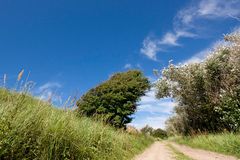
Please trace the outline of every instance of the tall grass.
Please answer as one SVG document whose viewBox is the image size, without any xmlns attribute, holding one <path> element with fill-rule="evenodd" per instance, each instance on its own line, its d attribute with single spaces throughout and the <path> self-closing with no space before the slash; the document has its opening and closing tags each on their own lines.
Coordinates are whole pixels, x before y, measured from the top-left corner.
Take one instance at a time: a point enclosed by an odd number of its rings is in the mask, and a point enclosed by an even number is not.
<svg viewBox="0 0 240 160">
<path fill-rule="evenodd" d="M 201 135 L 190 137 L 179 137 L 174 140 L 175 141 L 178 143 L 188 145 L 192 147 L 199 148 L 201 148 L 207 150 L 223 153 L 229 155 L 233 155 L 238 157 L 239 159 L 240 157 L 240 134 L 228 133 L 222 133 L 220 134 L 215 134 Z"/>
<path fill-rule="evenodd" d="M 110 160 L 119 159 L 117 160 L 131 159 L 136 154 L 142 151 L 146 147 L 152 143 L 152 139 L 141 135 L 130 135 L 122 131 L 118 131 L 111 127 L 84 117 L 77 117 L 74 112 L 60 110 L 53 107 L 49 104 L 33 98 L 29 95 L 10 92 L 4 89 L 0 89 L 0 159 L 40 159 L 44 160 L 53 159 L 57 160 L 68 159 L 83 159 Z"/>
</svg>

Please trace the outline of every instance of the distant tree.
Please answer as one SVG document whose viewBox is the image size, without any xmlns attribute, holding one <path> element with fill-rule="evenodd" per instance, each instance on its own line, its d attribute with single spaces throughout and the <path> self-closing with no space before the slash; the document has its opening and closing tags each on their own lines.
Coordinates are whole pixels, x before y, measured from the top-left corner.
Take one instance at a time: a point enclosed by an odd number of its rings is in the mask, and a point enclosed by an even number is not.
<svg viewBox="0 0 240 160">
<path fill-rule="evenodd" d="M 150 126 L 148 125 L 144 126 L 141 130 L 140 129 L 141 133 L 148 135 L 151 135 L 154 129 Z"/>
<path fill-rule="evenodd" d="M 164 139 L 168 137 L 167 132 L 164 130 L 160 128 L 156 129 L 153 130 L 151 135 L 156 138 L 159 138 Z"/>
<path fill-rule="evenodd" d="M 110 79 L 104 82 L 95 88 L 90 90 L 80 98 L 77 102 L 78 109 L 76 110 L 81 114 L 88 116 L 94 116 L 101 117 L 105 121 L 115 127 L 120 128 L 125 127 L 127 123 L 130 123 L 132 119 L 131 115 L 135 112 L 137 108 L 137 104 L 136 104 L 139 100 L 141 96 L 145 95 L 145 91 L 150 88 L 150 84 L 147 78 L 143 75 L 141 71 L 135 70 L 130 70 L 130 71 L 119 73 L 117 73 L 110 77 Z"/>
<path fill-rule="evenodd" d="M 159 129 L 155 129 L 148 125 L 144 126 L 140 131 L 142 131 L 140 132 L 146 135 L 150 135 L 156 138 L 160 138 L 162 139 L 167 138 L 167 132 L 165 130 L 158 128 Z"/>
</svg>

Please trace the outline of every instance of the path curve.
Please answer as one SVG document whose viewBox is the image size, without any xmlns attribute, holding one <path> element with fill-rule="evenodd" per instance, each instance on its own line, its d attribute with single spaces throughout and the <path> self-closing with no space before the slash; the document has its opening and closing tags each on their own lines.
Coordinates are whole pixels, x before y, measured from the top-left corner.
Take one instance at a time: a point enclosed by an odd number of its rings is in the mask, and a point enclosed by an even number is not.
<svg viewBox="0 0 240 160">
<path fill-rule="evenodd" d="M 200 149 L 195 149 L 184 145 L 180 145 L 175 143 L 170 143 L 174 148 L 181 152 L 185 155 L 195 160 L 238 160 L 238 158 L 231 156 L 224 155 L 219 153 L 208 151 Z"/>
<path fill-rule="evenodd" d="M 141 154 L 135 157 L 134 160 L 174 160 L 176 155 L 175 154 L 170 148 L 168 145 L 169 144 L 173 147 L 178 151 L 182 153 L 188 157 L 194 160 L 240 160 L 240 159 L 236 158 L 236 157 L 224 155 L 219 153 L 208 151 L 200 149 L 195 149 L 184 145 L 180 145 L 172 142 L 168 142 L 167 141 L 163 142 L 156 142 L 147 149 Z"/>
</svg>

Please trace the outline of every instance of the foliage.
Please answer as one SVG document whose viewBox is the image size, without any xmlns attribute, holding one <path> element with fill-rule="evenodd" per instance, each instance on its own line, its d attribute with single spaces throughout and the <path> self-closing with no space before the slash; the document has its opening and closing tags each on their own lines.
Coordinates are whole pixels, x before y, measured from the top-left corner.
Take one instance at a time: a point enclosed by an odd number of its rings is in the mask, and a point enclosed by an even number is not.
<svg viewBox="0 0 240 160">
<path fill-rule="evenodd" d="M 220 132 L 224 130 L 233 131 L 238 131 L 240 128 L 240 67 L 240 32 L 237 31 L 225 37 L 228 42 L 228 44 L 220 46 L 210 53 L 209 57 L 202 62 L 184 65 L 176 65 L 170 64 L 168 68 L 163 70 L 162 76 L 156 84 L 158 98 L 171 97 L 175 99 L 177 103 L 174 116 L 167 121 L 168 131 L 173 133 L 190 134 L 197 132 Z"/>
<path fill-rule="evenodd" d="M 154 136 L 152 137 L 164 139 L 168 137 L 167 134 L 167 132 L 159 128 L 154 130 L 153 131 L 151 135 Z"/>
<path fill-rule="evenodd" d="M 174 154 L 174 158 L 177 160 L 191 160 L 193 159 L 185 155 L 181 152 L 179 151 L 170 144 L 167 144 L 167 145 L 171 150 Z"/>
<path fill-rule="evenodd" d="M 205 134 L 195 136 L 183 137 L 179 137 L 174 139 L 176 142 L 181 144 L 188 145 L 195 148 L 201 148 L 203 149 L 221 153 L 231 155 L 238 156 L 236 157 L 240 158 L 240 147 L 239 149 L 240 143 L 240 135 L 226 132 L 226 133 L 217 134 L 213 134 L 203 135 Z"/>
<path fill-rule="evenodd" d="M 144 77 L 140 71 L 135 70 L 131 70 L 126 72 L 113 74 L 109 80 L 92 89 L 85 94 L 80 99 L 77 103 L 78 108 L 78 112 L 87 116 L 96 116 L 102 118 L 102 119 L 115 127 L 120 128 L 125 127 L 127 123 L 130 123 L 132 119 L 131 115 L 135 112 L 137 107 L 136 103 L 140 97 L 144 95 L 146 90 L 149 89 L 150 85 L 148 79 Z"/>
<path fill-rule="evenodd" d="M 141 132 L 142 133 L 146 135 L 150 135 L 156 138 L 159 138 L 164 139 L 168 137 L 167 132 L 160 128 L 156 129 L 153 128 L 148 125 L 147 125 L 140 130 Z"/>
<path fill-rule="evenodd" d="M 0 159 L 38 159 L 42 160 L 53 159 L 57 160 L 68 159 L 92 159 L 98 160 L 131 159 L 136 154 L 140 152 L 152 142 L 150 138 L 139 134 L 137 135 L 130 135 L 122 131 L 119 131 L 102 123 L 93 121 L 91 119 L 84 117 L 77 117 L 75 113 L 69 110 L 69 111 L 60 110 L 47 103 L 41 101 L 24 94 L 13 93 L 0 88 Z"/>
<path fill-rule="evenodd" d="M 140 131 L 142 131 L 140 132 L 146 135 L 151 135 L 154 129 L 150 126 L 148 125 L 144 126 Z"/>
</svg>

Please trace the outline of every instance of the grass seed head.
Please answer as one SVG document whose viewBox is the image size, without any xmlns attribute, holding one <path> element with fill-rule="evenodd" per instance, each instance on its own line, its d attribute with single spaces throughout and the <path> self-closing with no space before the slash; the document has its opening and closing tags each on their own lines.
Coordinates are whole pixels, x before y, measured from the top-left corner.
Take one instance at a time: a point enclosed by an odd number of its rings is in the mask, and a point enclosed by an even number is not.
<svg viewBox="0 0 240 160">
<path fill-rule="evenodd" d="M 24 69 L 23 69 L 19 72 L 17 80 L 20 81 L 23 75 L 24 71 Z"/>
</svg>

